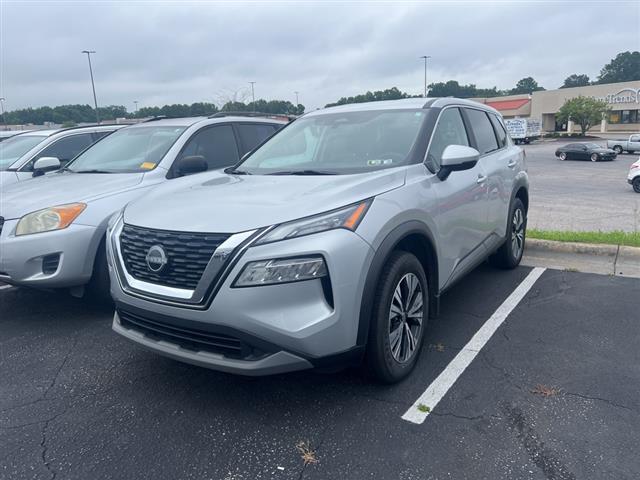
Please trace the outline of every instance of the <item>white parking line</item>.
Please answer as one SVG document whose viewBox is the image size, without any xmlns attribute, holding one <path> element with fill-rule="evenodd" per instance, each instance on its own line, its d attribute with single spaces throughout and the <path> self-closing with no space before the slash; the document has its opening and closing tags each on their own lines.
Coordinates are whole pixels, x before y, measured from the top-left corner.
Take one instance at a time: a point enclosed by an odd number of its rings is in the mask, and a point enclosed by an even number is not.
<svg viewBox="0 0 640 480">
<path fill-rule="evenodd" d="M 546 269 L 538 267 L 533 269 L 529 274 L 476 333 L 465 346 L 430 385 L 425 391 L 403 415 L 402 419 L 413 423 L 420 424 L 424 422 L 426 418 L 456 381 L 499 327 L 532 287 Z"/>
<path fill-rule="evenodd" d="M 12 285 L 0 285 L 0 290 L 9 289 L 13 287 Z"/>
</svg>

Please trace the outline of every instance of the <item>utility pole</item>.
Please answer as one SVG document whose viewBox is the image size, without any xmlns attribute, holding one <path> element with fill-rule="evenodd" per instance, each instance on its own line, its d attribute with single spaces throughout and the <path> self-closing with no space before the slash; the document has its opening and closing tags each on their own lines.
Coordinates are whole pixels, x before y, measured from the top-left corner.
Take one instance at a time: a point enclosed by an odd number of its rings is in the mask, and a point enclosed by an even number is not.
<svg viewBox="0 0 640 480">
<path fill-rule="evenodd" d="M 254 86 L 256 82 L 254 81 L 252 81 L 248 83 L 252 84 L 251 85 L 252 101 L 254 114 L 256 112 L 255 95 Z"/>
<path fill-rule="evenodd" d="M 424 59 L 424 98 L 428 97 L 427 96 L 427 61 L 432 57 L 430 56 L 421 56 L 420 58 Z"/>
<path fill-rule="evenodd" d="M 138 102 L 139 101 L 135 100 L 133 102 L 135 106 L 135 112 L 133 113 L 137 113 L 138 111 Z"/>
<path fill-rule="evenodd" d="M 298 98 L 299 92 L 297 91 L 294 92 L 296 96 L 296 108 L 299 104 L 299 100 Z"/>
<path fill-rule="evenodd" d="M 5 98 L 4 97 L 0 97 L 0 111 L 2 118 L 2 122 L 4 126 L 4 129 L 7 129 L 7 126 L 5 118 L 4 105 Z"/>
<path fill-rule="evenodd" d="M 95 111 L 96 115 L 96 123 L 100 123 L 99 115 L 98 110 L 97 99 L 95 90 L 94 79 L 92 71 L 92 67 L 90 55 L 96 53 L 95 51 L 83 50 L 82 53 L 87 55 L 88 62 L 89 66 L 91 82 L 94 100 Z"/>
</svg>

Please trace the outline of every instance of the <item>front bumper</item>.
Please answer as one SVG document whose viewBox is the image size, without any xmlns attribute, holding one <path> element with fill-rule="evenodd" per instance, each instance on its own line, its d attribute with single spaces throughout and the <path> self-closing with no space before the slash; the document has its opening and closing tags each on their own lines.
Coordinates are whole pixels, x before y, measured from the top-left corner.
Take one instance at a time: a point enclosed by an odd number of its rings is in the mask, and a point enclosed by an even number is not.
<svg viewBox="0 0 640 480">
<path fill-rule="evenodd" d="M 171 304 L 149 297 L 128 293 L 125 279 L 117 268 L 124 268 L 117 246 L 110 237 L 109 245 L 111 292 L 118 309 L 114 317 L 113 329 L 125 337 L 166 356 L 213 369 L 248 375 L 264 375 L 352 361 L 360 356 L 362 349 L 356 344 L 360 304 L 367 270 L 373 256 L 373 250 L 361 237 L 350 231 L 338 229 L 326 232 L 249 248 L 243 251 L 240 257 L 230 261 L 233 267 L 229 269 L 210 302 L 199 306 Z M 325 260 L 329 274 L 328 279 L 318 279 L 275 285 L 235 288 L 231 286 L 247 262 L 309 255 L 321 255 Z M 202 342 L 192 340 L 220 332 L 249 346 L 250 355 L 229 355 L 223 350 L 202 346 Z M 151 329 L 121 320 L 123 315 L 136 315 L 144 322 L 153 322 Z M 171 333 L 157 335 L 157 329 Z"/>
<path fill-rule="evenodd" d="M 19 236 L 12 235 L 18 220 L 7 220 L 4 224 L 0 238 L 0 280 L 11 284 L 44 288 L 54 288 L 78 286 L 87 283 L 92 276 L 93 257 L 98 239 L 96 227 L 73 224 L 62 230 Z M 48 268 L 44 268 L 43 262 L 48 262 Z"/>
</svg>

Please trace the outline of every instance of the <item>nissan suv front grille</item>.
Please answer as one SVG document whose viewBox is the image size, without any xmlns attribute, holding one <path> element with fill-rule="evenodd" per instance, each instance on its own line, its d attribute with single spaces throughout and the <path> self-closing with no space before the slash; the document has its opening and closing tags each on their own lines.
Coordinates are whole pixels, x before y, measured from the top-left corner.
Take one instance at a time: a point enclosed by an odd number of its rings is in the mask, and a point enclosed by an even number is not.
<svg viewBox="0 0 640 480">
<path fill-rule="evenodd" d="M 125 266 L 130 275 L 139 280 L 152 283 L 171 287 L 194 290 L 198 283 L 215 250 L 231 235 L 227 234 L 179 232 L 149 229 L 125 224 L 120 236 L 120 247 Z"/>
</svg>

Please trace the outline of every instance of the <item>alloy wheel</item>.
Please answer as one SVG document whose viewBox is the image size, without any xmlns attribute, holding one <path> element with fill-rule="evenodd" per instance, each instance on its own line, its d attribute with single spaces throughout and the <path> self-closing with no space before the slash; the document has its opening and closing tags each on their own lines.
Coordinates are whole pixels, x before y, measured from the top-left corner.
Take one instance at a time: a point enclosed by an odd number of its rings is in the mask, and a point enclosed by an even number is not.
<svg viewBox="0 0 640 480">
<path fill-rule="evenodd" d="M 524 247 L 525 224 L 523 211 L 518 207 L 513 213 L 512 222 L 512 232 L 511 237 L 512 253 L 515 259 L 519 258 L 521 254 Z"/>
<path fill-rule="evenodd" d="M 598 155 L 595 153 L 593 153 L 590 158 L 592 162 L 597 162 L 598 160 Z"/>
<path fill-rule="evenodd" d="M 389 312 L 389 342 L 392 355 L 395 360 L 400 363 L 406 363 L 412 358 L 420 344 L 421 333 L 423 322 L 424 300 L 422 287 L 418 278 L 414 273 L 407 273 L 400 280 L 395 288 Z"/>
<path fill-rule="evenodd" d="M 562 152 L 559 156 L 560 160 L 566 160 L 566 153 Z"/>
</svg>

